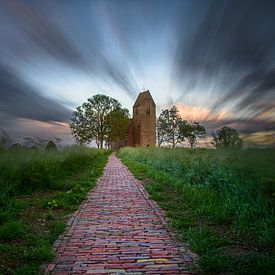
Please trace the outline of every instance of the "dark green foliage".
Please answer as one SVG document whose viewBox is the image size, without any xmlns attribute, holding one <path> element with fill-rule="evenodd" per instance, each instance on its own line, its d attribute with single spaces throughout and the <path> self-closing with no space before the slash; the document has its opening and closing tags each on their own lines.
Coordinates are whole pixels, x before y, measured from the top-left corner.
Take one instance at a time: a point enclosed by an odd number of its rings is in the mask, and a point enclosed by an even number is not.
<svg viewBox="0 0 275 275">
<path fill-rule="evenodd" d="M 225 126 L 218 130 L 216 134 L 213 135 L 214 142 L 214 146 L 217 148 L 228 148 L 232 149 L 241 148 L 243 144 L 242 140 L 239 136 L 238 132 L 234 129 L 230 127 L 226 126 Z"/>
<path fill-rule="evenodd" d="M 192 123 L 186 124 L 186 126 L 184 126 L 182 130 L 185 136 L 189 143 L 191 148 L 195 148 L 194 147 L 197 141 L 197 138 L 200 137 L 204 136 L 206 134 L 206 130 L 204 126 L 200 125 L 199 122 L 194 122 Z"/>
<path fill-rule="evenodd" d="M 94 140 L 96 141 L 98 148 L 103 148 L 103 142 L 106 141 L 108 142 L 112 139 L 117 137 L 121 138 L 125 136 L 125 132 L 127 132 L 127 121 L 129 116 L 129 112 L 127 109 L 123 109 L 120 103 L 115 99 L 105 95 L 98 94 L 90 98 L 84 103 L 76 108 L 76 111 L 74 111 L 70 125 L 71 130 L 74 137 L 79 144 L 88 144 Z M 119 123 L 123 124 L 119 130 L 115 130 L 115 129 Z"/>
<path fill-rule="evenodd" d="M 15 143 L 11 145 L 8 149 L 10 151 L 16 151 L 14 152 L 18 151 L 16 152 L 22 151 L 20 152 L 25 151 L 24 145 L 23 147 L 20 143 Z"/>
<path fill-rule="evenodd" d="M 202 137 L 206 132 L 205 127 L 199 124 L 199 122 L 191 122 L 189 123 L 180 116 L 178 108 L 174 105 L 171 109 L 163 109 L 157 120 L 157 140 L 159 147 L 164 143 L 173 147 L 175 147 L 180 144 L 187 139 L 192 149 L 195 145 L 198 137 Z"/>
<path fill-rule="evenodd" d="M 45 148 L 46 151 L 57 151 L 58 150 L 56 145 L 51 139 L 47 144 Z"/>
<path fill-rule="evenodd" d="M 174 147 L 178 144 L 182 143 L 183 142 L 185 137 L 184 137 L 182 129 L 187 125 L 187 121 L 183 120 L 179 114 L 179 112 L 176 106 L 171 107 L 173 108 L 162 110 L 162 111 L 157 121 L 157 135 L 159 147 L 162 143 L 167 143 Z"/>
<path fill-rule="evenodd" d="M 110 112 L 106 117 L 107 122 L 108 126 L 108 132 L 106 140 L 108 144 L 112 141 L 127 140 L 128 136 L 129 122 L 129 113 L 128 109 L 125 109 L 119 108 Z"/>
<path fill-rule="evenodd" d="M 37 246 L 31 249 L 25 249 L 21 255 L 22 260 L 26 262 L 39 263 L 46 261 L 51 261 L 54 257 L 54 253 L 51 247 L 52 246 L 46 245 L 39 245 L 41 246 Z"/>
<path fill-rule="evenodd" d="M 214 252 L 210 252 L 206 253 L 202 256 L 199 258 L 198 263 L 202 272 L 209 274 L 218 274 L 223 273 L 227 271 L 231 271 L 234 266 L 235 262 L 234 258 L 232 257 L 216 251 Z"/>
<path fill-rule="evenodd" d="M 6 197 L 16 196 L 16 194 L 27 193 L 55 188 L 59 189 L 60 185 L 65 184 L 61 182 L 62 179 L 71 175 L 76 172 L 83 170 L 98 154 L 103 154 L 103 152 L 83 148 L 79 147 L 65 150 L 65 151 L 56 152 L 52 151 L 48 152 L 27 152 L 21 153 L 21 151 L 9 152 L 5 152 L 1 154 L 0 163 L 0 208 L 1 206 L 1 202 L 4 202 Z"/>
<path fill-rule="evenodd" d="M 57 237 L 65 230 L 66 226 L 66 224 L 62 223 L 58 222 L 60 223 L 56 223 L 51 226 L 51 234 L 53 237 Z"/>
<path fill-rule="evenodd" d="M 73 147 L 62 151 L 42 151 L 24 150 L 2 151 L 0 154 L 0 240 L 1 244 L 0 249 L 0 274 L 39 274 L 40 266 L 43 262 L 51 261 L 54 256 L 52 249 L 52 245 L 55 240 L 66 228 L 66 221 L 71 211 L 77 209 L 81 201 L 85 199 L 87 193 L 96 183 L 97 178 L 101 174 L 110 152 L 106 150 L 91 149 L 80 147 Z"/>
<path fill-rule="evenodd" d="M 167 211 L 172 226 L 177 230 L 180 237 L 191 245 L 192 249 L 198 253 L 200 257 L 199 264 L 203 274 L 208 273 L 216 274 L 222 272 L 233 272 L 243 274 L 249 269 L 248 275 L 254 267 L 260 273 L 268 274 L 275 262 L 274 254 L 275 238 L 274 193 L 273 187 L 275 176 L 274 164 L 275 160 L 275 149 L 256 150 L 224 150 L 200 149 L 138 148 L 124 148 L 119 151 L 119 156 L 123 161 L 138 178 L 151 180 L 145 186 L 151 197 L 159 203 L 161 207 Z M 251 261 L 254 251 L 258 251 L 258 260 Z M 243 254 L 239 257 L 239 249 Z"/>
<path fill-rule="evenodd" d="M 208 252 L 213 251 L 218 248 L 225 245 L 229 244 L 229 241 L 225 238 L 227 237 L 221 238 L 213 232 L 206 228 L 190 229 L 183 231 L 184 236 L 183 237 L 188 240 L 190 245 L 191 245 L 193 250 L 198 253 L 202 253 L 206 251 Z"/>
<path fill-rule="evenodd" d="M 11 249 L 11 247 L 10 246 L 6 244 L 1 244 L 0 242 L 0 253 L 6 253 L 10 251 Z"/>
<path fill-rule="evenodd" d="M 6 201 L 5 201 L 4 205 L 0 209 L 0 225 L 1 225 L 6 222 L 12 220 L 16 218 L 20 211 L 22 209 L 25 207 L 25 203 L 22 201 L 14 199 L 10 199 Z"/>
<path fill-rule="evenodd" d="M 16 270 L 14 273 L 11 274 L 15 275 L 35 275 L 39 274 L 39 266 L 36 264 L 26 264 L 28 265 L 24 265 Z"/>
<path fill-rule="evenodd" d="M 254 252 L 249 255 L 240 257 L 239 262 L 237 263 L 239 271 L 238 274 L 242 274 L 244 275 L 249 274 L 254 275 L 263 274 L 272 275 L 274 274 L 275 266 L 275 260 L 274 256 L 272 257 L 259 254 L 261 253 Z"/>
<path fill-rule="evenodd" d="M 16 221 L 11 221 L 6 223 L 0 227 L 0 240 L 13 240 L 23 238 L 26 232 L 26 226 Z"/>
</svg>

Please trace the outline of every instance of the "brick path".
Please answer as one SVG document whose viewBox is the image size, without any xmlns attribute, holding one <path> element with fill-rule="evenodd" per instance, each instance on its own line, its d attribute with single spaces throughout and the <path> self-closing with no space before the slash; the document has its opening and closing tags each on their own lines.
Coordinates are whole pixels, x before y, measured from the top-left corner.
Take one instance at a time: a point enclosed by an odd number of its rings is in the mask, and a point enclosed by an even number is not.
<svg viewBox="0 0 275 275">
<path fill-rule="evenodd" d="M 95 190 L 89 194 L 88 198 L 73 215 L 68 224 L 68 229 L 65 233 L 55 244 L 57 259 L 52 263 L 47 265 L 44 273 L 61 274 L 173 274 L 192 274 L 188 268 L 192 263 L 192 256 L 185 251 L 180 252 L 176 242 L 171 237 L 164 225 L 164 220 L 160 211 L 148 198 L 142 187 L 133 177 L 126 167 L 117 159 L 115 155 L 111 155 L 103 175 L 99 181 Z"/>
</svg>

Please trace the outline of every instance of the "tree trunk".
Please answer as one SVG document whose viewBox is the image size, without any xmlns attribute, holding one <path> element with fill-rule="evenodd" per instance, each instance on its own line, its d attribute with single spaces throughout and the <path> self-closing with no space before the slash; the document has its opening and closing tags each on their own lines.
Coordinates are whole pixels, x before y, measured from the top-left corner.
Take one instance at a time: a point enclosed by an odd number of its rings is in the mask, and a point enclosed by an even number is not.
<svg viewBox="0 0 275 275">
<path fill-rule="evenodd" d="M 98 149 L 99 147 L 99 140 L 97 136 L 96 138 L 96 143 Z"/>
</svg>

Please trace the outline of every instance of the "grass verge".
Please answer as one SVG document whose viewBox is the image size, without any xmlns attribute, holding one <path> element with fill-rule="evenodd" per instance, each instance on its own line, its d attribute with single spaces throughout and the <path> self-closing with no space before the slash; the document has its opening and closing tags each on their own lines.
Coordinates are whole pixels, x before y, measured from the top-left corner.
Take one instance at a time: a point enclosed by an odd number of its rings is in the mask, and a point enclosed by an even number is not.
<svg viewBox="0 0 275 275">
<path fill-rule="evenodd" d="M 199 255 L 198 263 L 200 272 L 204 274 L 218 274 L 227 272 L 237 274 L 274 274 L 275 266 L 275 259 L 274 248 L 275 240 L 274 192 L 275 174 L 273 165 L 275 160 L 275 150 L 252 150 L 232 151 L 175 149 L 147 148 L 122 148 L 118 155 L 136 177 L 144 181 L 146 190 L 155 201 L 166 211 L 170 226 L 175 229 L 180 240 L 189 244 L 192 250 Z"/>
<path fill-rule="evenodd" d="M 66 228 L 66 222 L 72 212 L 77 209 L 80 203 L 86 198 L 86 194 L 95 186 L 97 179 L 102 172 L 110 152 L 102 150 L 79 148 L 75 148 L 57 152 L 23 152 L 7 152 L 1 153 L 0 168 L 1 172 L 0 181 L 0 195 L 3 200 L 1 200 L 0 217 L 0 274 L 39 274 L 41 264 L 51 261 L 55 257 L 52 248 L 52 244 L 57 238 Z"/>
</svg>

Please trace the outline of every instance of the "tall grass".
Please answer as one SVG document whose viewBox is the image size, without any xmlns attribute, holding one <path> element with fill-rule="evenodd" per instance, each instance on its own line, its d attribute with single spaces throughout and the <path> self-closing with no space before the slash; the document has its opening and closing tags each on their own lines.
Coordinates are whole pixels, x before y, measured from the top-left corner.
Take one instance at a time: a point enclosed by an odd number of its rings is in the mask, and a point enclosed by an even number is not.
<svg viewBox="0 0 275 275">
<path fill-rule="evenodd" d="M 130 168 L 139 177 L 152 179 L 146 187 L 153 199 L 157 200 L 169 213 L 172 218 L 172 223 L 174 227 L 182 230 L 180 234 L 191 242 L 198 253 L 205 256 L 201 258 L 201 266 L 204 272 L 210 272 L 227 271 L 238 266 L 243 266 L 238 270 L 243 270 L 247 258 L 236 257 L 238 264 L 233 266 L 231 256 L 226 267 L 220 266 L 221 270 L 215 270 L 215 263 L 219 263 L 217 255 L 223 259 L 224 255 L 220 253 L 221 249 L 215 248 L 215 255 L 206 250 L 213 250 L 204 246 L 203 252 L 195 247 L 200 247 L 203 238 L 199 238 L 200 232 L 206 227 L 218 232 L 227 237 L 240 250 L 253 251 L 257 251 L 268 257 L 265 267 L 268 271 L 273 254 L 273 248 L 275 244 L 275 218 L 274 214 L 275 190 L 275 149 L 256 150 L 222 150 L 200 149 L 193 150 L 180 148 L 173 149 L 163 148 L 125 148 L 120 150 L 119 156 Z M 209 259 L 214 259 L 217 258 L 210 263 Z M 196 223 L 197 227 L 192 226 Z"/>
<path fill-rule="evenodd" d="M 85 169 L 89 164 L 95 158 L 104 152 L 80 147 L 74 147 L 63 151 L 29 151 L 25 150 L 11 151 L 3 151 L 0 154 L 0 201 L 4 202 L 7 197 L 15 196 L 15 195 L 23 193 L 29 193 L 35 191 L 40 191 L 58 188 L 63 184 L 61 180 L 75 173 Z"/>
<path fill-rule="evenodd" d="M 102 172 L 110 152 L 107 150 L 90 149 L 81 147 L 72 147 L 62 151 L 35 151 L 21 148 L 16 150 L 10 151 L 1 150 L 0 155 L 0 274 L 40 274 L 39 267 L 43 262 L 52 260 L 54 254 L 51 248 L 53 243 L 58 236 L 65 229 L 68 216 L 86 197 L 87 192 L 95 185 L 97 179 Z"/>
</svg>

